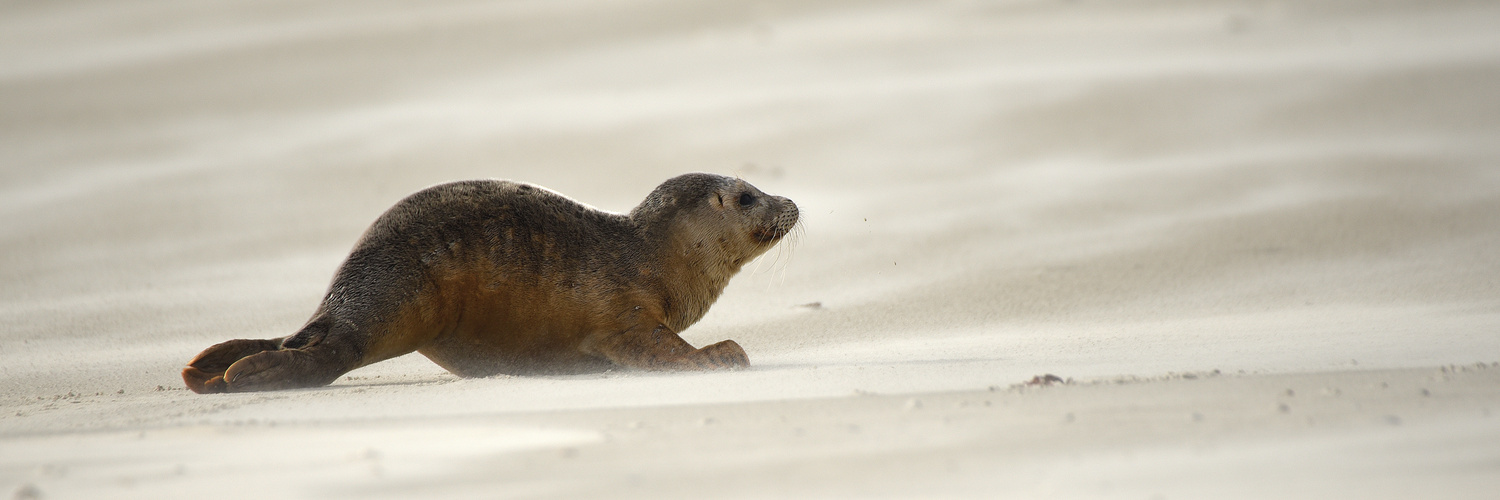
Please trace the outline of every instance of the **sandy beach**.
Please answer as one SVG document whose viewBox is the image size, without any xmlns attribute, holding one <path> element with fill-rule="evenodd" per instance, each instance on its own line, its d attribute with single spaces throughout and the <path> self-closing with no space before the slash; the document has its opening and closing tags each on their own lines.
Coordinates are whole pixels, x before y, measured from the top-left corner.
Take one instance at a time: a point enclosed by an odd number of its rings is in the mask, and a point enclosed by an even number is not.
<svg viewBox="0 0 1500 500">
<path fill-rule="evenodd" d="M 13 2 L 0 6 L 0 493 L 15 498 L 690 498 L 1493 498 L 1500 484 L 1500 126 L 1500 4 L 1478 1 L 740 1 L 234 2 Z M 201 349 L 226 339 L 283 337 L 306 322 L 356 238 L 390 205 L 422 187 L 459 179 L 502 178 L 534 182 L 606 211 L 627 212 L 664 179 L 693 170 L 735 175 L 796 202 L 804 215 L 800 234 L 746 267 L 704 319 L 682 334 L 696 346 L 734 338 L 756 366 L 740 372 L 666 374 L 619 371 L 590 376 L 457 378 L 416 354 L 363 368 L 322 389 L 203 396 L 186 391 L 178 372 Z M 1048 373 L 1063 383 L 1026 384 Z"/>
</svg>

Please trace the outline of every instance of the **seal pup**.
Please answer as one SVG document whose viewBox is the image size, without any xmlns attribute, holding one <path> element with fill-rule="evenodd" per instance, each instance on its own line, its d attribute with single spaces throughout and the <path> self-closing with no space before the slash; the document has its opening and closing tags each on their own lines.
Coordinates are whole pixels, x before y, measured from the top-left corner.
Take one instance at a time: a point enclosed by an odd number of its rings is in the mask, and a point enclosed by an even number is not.
<svg viewBox="0 0 1500 500">
<path fill-rule="evenodd" d="M 211 346 L 192 359 L 181 373 L 188 388 L 198 393 L 245 392 L 324 386 L 353 369 L 416 351 L 458 376 L 591 373 L 619 367 L 649 370 L 733 369 L 750 366 L 746 352 L 731 339 L 696 349 L 677 335 L 701 318 L 743 265 L 771 248 L 797 225 L 798 209 L 790 199 L 766 194 L 741 179 L 695 172 L 666 180 L 627 214 L 606 213 L 535 185 L 501 180 L 473 180 L 434 185 L 398 202 L 371 225 L 339 268 L 323 301 L 306 325 L 290 336 L 273 339 L 237 339 Z"/>
</svg>

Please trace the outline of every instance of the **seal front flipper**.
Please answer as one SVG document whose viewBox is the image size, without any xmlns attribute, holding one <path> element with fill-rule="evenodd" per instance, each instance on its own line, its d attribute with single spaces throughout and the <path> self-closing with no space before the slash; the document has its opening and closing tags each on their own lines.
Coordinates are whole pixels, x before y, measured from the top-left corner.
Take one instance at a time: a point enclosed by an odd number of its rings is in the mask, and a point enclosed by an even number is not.
<svg viewBox="0 0 1500 500">
<path fill-rule="evenodd" d="M 594 351 L 617 365 L 653 371 L 731 369 L 748 368 L 750 364 L 747 354 L 738 344 L 731 340 L 722 341 L 700 349 L 694 348 L 677 334 L 662 324 L 649 330 L 639 327 L 604 337 L 591 346 Z"/>
<path fill-rule="evenodd" d="M 182 372 L 182 376 L 189 389 L 200 394 L 229 392 L 224 380 L 224 374 L 234 363 L 246 357 L 259 353 L 279 349 L 283 339 L 235 339 L 211 346 L 200 353 L 188 363 Z"/>
<path fill-rule="evenodd" d="M 731 369 L 748 368 L 750 364 L 747 353 L 734 340 L 725 340 L 720 342 L 706 346 L 698 350 L 695 356 L 699 363 L 706 369 Z"/>
</svg>

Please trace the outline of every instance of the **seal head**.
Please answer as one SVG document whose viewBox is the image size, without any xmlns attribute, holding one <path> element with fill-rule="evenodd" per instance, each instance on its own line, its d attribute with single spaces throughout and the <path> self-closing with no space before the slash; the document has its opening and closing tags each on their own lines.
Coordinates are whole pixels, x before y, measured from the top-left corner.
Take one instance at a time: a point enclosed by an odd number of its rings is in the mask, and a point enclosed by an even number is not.
<svg viewBox="0 0 1500 500">
<path fill-rule="evenodd" d="M 766 252 L 795 227 L 799 219 L 797 206 L 787 198 L 769 195 L 740 179 L 710 174 L 697 173 L 678 176 L 663 183 L 629 214 L 642 229 L 646 240 L 660 246 L 653 252 L 674 263 L 666 268 L 669 293 L 681 307 L 671 326 L 684 329 L 702 317 L 733 276 L 748 262 Z"/>
</svg>

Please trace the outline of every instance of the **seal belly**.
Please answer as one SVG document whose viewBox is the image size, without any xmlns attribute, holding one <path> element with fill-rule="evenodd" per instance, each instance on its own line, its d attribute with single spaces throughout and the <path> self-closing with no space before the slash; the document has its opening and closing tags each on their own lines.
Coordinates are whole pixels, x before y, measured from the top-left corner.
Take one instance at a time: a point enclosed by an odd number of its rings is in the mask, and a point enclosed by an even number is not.
<svg viewBox="0 0 1500 500">
<path fill-rule="evenodd" d="M 461 376 L 591 373 L 606 370 L 611 366 L 608 360 L 584 352 L 579 347 L 585 335 L 610 327 L 608 310 L 616 301 L 594 297 L 577 287 L 561 287 L 544 278 L 530 283 L 484 279 L 495 275 L 468 272 L 451 274 L 438 287 L 460 303 L 451 310 L 452 320 L 448 327 L 416 350 L 449 371 Z"/>
<path fill-rule="evenodd" d="M 450 372 L 464 377 L 490 376 L 495 374 L 528 375 L 528 374 L 570 374 L 602 371 L 610 367 L 608 360 L 587 354 L 578 348 L 581 340 L 592 329 L 589 321 L 579 321 L 584 318 L 555 317 L 547 314 L 536 314 L 540 309 L 520 305 L 514 299 L 524 299 L 523 297 L 505 297 L 510 300 L 496 300 L 486 305 L 465 308 L 455 326 L 416 350 Z M 557 310 L 578 310 L 564 307 Z"/>
</svg>

